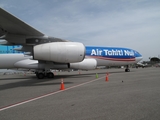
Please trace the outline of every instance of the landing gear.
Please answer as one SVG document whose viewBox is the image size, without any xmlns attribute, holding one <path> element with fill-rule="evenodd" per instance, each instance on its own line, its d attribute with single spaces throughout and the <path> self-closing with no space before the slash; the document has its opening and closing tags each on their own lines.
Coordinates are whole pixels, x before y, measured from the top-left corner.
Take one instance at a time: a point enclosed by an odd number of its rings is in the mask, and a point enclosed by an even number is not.
<svg viewBox="0 0 160 120">
<path fill-rule="evenodd" d="M 47 73 L 47 77 L 50 78 L 54 78 L 54 74 L 52 72 L 48 72 L 50 73 Z"/>
<path fill-rule="evenodd" d="M 38 79 L 43 79 L 45 76 L 45 74 L 40 72 L 41 73 L 37 72 L 36 75 Z"/>
<path fill-rule="evenodd" d="M 54 78 L 54 74 L 51 72 L 46 72 L 48 73 L 42 72 L 36 72 L 36 75 L 38 79 L 43 79 L 45 76 L 49 78 Z"/>
<path fill-rule="evenodd" d="M 130 72 L 129 66 L 127 64 L 125 71 L 126 72 Z"/>
</svg>

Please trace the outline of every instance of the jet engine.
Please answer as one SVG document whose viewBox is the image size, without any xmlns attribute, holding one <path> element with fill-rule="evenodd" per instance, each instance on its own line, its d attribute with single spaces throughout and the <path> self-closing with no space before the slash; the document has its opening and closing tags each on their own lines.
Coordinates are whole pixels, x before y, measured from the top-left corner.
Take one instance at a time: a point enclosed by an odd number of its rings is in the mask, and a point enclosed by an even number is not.
<svg viewBox="0 0 160 120">
<path fill-rule="evenodd" d="M 36 60 L 53 61 L 53 62 L 62 63 L 70 63 L 79 62 L 83 61 L 83 60 L 85 56 L 85 47 L 82 43 L 74 42 L 51 42 L 53 43 L 48 43 L 37 45 L 33 47 L 33 58 Z"/>
<path fill-rule="evenodd" d="M 97 61 L 94 59 L 85 59 L 81 62 L 75 63 L 70 63 L 70 68 L 75 69 L 89 70 L 95 69 L 97 66 Z"/>
</svg>

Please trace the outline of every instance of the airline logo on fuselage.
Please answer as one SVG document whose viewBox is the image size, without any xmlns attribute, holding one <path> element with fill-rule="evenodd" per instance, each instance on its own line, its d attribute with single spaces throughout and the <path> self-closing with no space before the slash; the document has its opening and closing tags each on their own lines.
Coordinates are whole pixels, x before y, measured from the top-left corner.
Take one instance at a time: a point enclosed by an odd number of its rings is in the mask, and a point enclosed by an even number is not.
<svg viewBox="0 0 160 120">
<path fill-rule="evenodd" d="M 91 51 L 91 55 L 94 56 L 134 56 L 134 52 L 132 50 L 122 49 L 92 49 Z"/>
</svg>

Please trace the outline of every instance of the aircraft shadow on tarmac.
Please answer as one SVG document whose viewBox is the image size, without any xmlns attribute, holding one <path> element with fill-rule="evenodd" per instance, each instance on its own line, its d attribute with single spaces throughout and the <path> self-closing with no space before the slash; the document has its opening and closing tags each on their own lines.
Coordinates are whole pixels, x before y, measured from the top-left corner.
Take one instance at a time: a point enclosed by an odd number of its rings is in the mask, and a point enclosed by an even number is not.
<svg viewBox="0 0 160 120">
<path fill-rule="evenodd" d="M 0 90 L 12 89 L 15 88 L 21 87 L 25 87 L 32 86 L 30 87 L 34 86 L 38 86 L 51 85 L 57 85 L 61 83 L 60 81 L 58 82 L 46 83 L 44 82 L 53 81 L 53 79 L 43 79 L 39 80 L 35 79 L 31 79 L 27 80 L 29 79 L 25 80 L 24 82 L 24 80 L 16 82 L 9 83 L 1 85 L 0 86 Z M 65 82 L 65 84 L 73 84 L 73 82 Z"/>
<path fill-rule="evenodd" d="M 83 73 L 83 70 L 81 74 L 65 75 L 60 75 L 60 76 L 73 77 L 78 76 L 76 77 L 82 76 L 86 76 L 84 77 L 88 76 L 91 77 L 88 75 L 95 75 L 97 73 L 97 74 L 101 74 L 106 75 L 107 73 L 111 74 L 109 73 L 126 73 L 123 71 L 118 71 L 108 72 L 110 71 L 106 72 L 108 71 L 104 72 L 105 71 L 101 72 L 96 72 L 88 73 Z M 133 72 L 133 71 L 132 70 L 132 72 Z"/>
<path fill-rule="evenodd" d="M 4 78 L 0 78 L 0 80 L 12 80 L 25 79 L 29 79 L 25 77 L 24 78 L 22 77 L 18 77 L 14 78 L 12 76 L 10 77 Z"/>
<path fill-rule="evenodd" d="M 0 85 L 0 89 L 1 91 L 3 90 L 16 88 L 20 87 L 37 86 L 52 85 L 57 85 L 59 84 L 60 86 L 61 80 L 60 82 L 61 78 L 64 78 L 71 77 L 71 75 L 63 75 L 61 76 L 55 76 L 55 78 L 51 79 L 47 78 L 41 79 L 37 79 L 37 77 L 35 76 L 28 76 L 24 78 L 13 78 L 9 77 L 11 78 L 1 78 L 0 80 L 11 80 L 10 84 L 8 83 Z M 73 84 L 73 82 L 63 82 L 66 84 Z M 21 81 L 15 81 L 15 80 L 19 80 L 21 79 Z M 56 82 L 52 82 L 52 84 L 50 81 L 56 81 Z M 59 82 L 58 82 L 55 80 L 59 80 Z M 12 80 L 12 78 L 13 79 L 13 82 Z M 47 83 L 48 82 L 50 83 Z"/>
<path fill-rule="evenodd" d="M 94 75 L 96 75 L 96 73 L 100 75 L 106 75 L 107 73 L 112 74 L 118 73 L 117 74 L 127 73 L 123 71 L 114 71 L 112 72 L 99 72 L 89 73 L 85 73 L 70 75 L 56 75 L 54 79 L 56 78 L 60 79 L 61 78 L 67 78 L 71 77 L 72 78 L 78 78 L 83 77 L 81 78 L 86 77 L 90 77 Z M 132 71 L 130 72 L 134 72 L 136 71 Z"/>
<path fill-rule="evenodd" d="M 51 79 L 47 78 L 41 79 L 37 79 L 36 76 L 32 75 L 34 76 L 26 76 L 23 78 L 22 76 L 18 78 L 19 77 L 14 78 L 8 77 L 10 78 L 1 78 L 0 80 L 19 80 L 22 79 L 22 81 L 18 81 L 16 82 L 14 81 L 14 82 L 1 85 L 0 86 L 0 90 L 10 89 L 20 87 L 35 86 L 53 85 L 57 85 L 60 84 L 60 79 L 63 78 L 82 78 L 91 77 L 97 73 L 98 74 L 102 75 L 106 75 L 107 72 L 97 72 L 95 73 L 84 73 L 80 74 L 68 75 L 55 75 L 55 77 Z M 122 73 L 126 73 L 123 71 L 116 71 L 112 72 L 108 72 L 110 74 L 120 73 L 120 74 Z M 51 81 L 56 81 L 54 80 L 59 80 L 59 82 L 45 83 Z M 66 84 L 73 84 L 73 82 L 63 82 Z M 133 70 L 132 72 L 134 72 Z"/>
</svg>

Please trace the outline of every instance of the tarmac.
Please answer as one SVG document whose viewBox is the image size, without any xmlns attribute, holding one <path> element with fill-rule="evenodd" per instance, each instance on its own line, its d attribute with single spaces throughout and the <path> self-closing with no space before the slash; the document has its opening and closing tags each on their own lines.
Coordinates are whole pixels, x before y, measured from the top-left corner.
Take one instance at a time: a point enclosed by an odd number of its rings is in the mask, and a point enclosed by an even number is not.
<svg viewBox="0 0 160 120">
<path fill-rule="evenodd" d="M 66 120 L 160 120 L 160 68 L 150 67 L 152 68 L 132 68 L 130 72 L 124 72 L 124 69 L 100 69 L 89 71 L 83 71 L 61 72 L 55 72 L 55 79 L 50 79 L 46 78 L 40 80 L 36 78 L 34 74 L 24 74 L 4 75 L 0 75 L 0 120 Z M 61 85 L 61 80 L 63 79 L 65 89 L 60 91 Z M 106 82 L 106 76 L 109 79 Z"/>
</svg>

